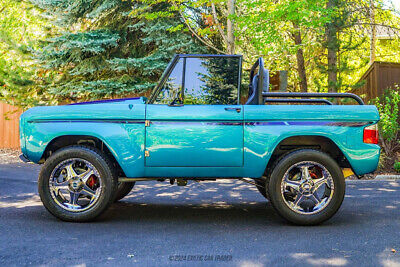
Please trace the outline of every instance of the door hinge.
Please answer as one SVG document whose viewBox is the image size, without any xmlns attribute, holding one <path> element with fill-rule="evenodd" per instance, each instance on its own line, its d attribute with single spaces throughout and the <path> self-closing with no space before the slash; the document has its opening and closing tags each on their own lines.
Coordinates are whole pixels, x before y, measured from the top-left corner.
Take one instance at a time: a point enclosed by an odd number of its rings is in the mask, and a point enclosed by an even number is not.
<svg viewBox="0 0 400 267">
<path fill-rule="evenodd" d="M 145 157 L 149 157 L 150 155 L 149 156 L 149 151 L 147 150 L 145 150 Z"/>
<path fill-rule="evenodd" d="M 150 126 L 150 121 L 149 120 L 145 120 L 145 125 L 146 127 Z"/>
</svg>

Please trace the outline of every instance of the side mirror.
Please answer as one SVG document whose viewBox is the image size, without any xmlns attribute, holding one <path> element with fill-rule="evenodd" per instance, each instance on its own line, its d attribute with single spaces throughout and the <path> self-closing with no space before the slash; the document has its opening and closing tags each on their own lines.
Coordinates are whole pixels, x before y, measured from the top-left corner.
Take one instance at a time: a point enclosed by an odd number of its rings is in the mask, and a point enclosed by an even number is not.
<svg viewBox="0 0 400 267">
<path fill-rule="evenodd" d="M 168 106 L 183 106 L 183 102 L 182 91 L 180 90 L 178 90 L 175 95 L 172 101 Z"/>
</svg>

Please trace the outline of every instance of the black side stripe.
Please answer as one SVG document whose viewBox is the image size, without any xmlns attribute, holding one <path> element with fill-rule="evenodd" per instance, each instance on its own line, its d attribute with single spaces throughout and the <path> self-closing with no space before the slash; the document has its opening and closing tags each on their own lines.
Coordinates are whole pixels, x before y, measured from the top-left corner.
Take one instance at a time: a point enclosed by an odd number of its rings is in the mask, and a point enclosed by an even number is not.
<svg viewBox="0 0 400 267">
<path fill-rule="evenodd" d="M 250 126 L 331 126 L 352 127 L 361 127 L 369 124 L 372 122 L 347 122 L 341 121 L 343 122 L 337 121 L 255 121 L 253 122 L 246 122 L 245 125 Z"/>
<path fill-rule="evenodd" d="M 208 120 L 198 121 L 182 121 L 152 120 L 149 124 L 158 125 L 186 125 L 190 124 L 195 125 L 215 125 L 238 126 L 242 125 L 251 126 L 328 126 L 351 127 L 360 127 L 365 126 L 371 124 L 371 122 L 338 121 L 252 121 L 248 122 L 232 121 L 212 121 Z M 49 119 L 43 120 L 37 119 L 39 120 L 31 120 L 27 122 L 32 123 L 71 123 L 75 122 L 82 123 L 105 123 L 128 124 L 144 124 L 146 120 L 134 120 L 112 119 L 94 119 L 72 120 L 53 120 Z"/>
<path fill-rule="evenodd" d="M 30 123 L 71 123 L 75 122 L 82 123 L 108 123 L 127 124 L 143 124 L 146 122 L 143 120 L 131 120 L 111 119 L 94 119 L 74 120 L 50 120 L 52 119 L 46 120 L 42 120 L 38 119 L 40 120 L 31 120 L 27 122 Z"/>
</svg>

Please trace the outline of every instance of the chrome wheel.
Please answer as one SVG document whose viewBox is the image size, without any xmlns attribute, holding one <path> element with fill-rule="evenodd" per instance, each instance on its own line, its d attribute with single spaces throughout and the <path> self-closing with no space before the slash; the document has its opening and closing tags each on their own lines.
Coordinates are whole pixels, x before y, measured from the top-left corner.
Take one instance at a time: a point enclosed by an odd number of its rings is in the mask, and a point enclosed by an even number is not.
<svg viewBox="0 0 400 267">
<path fill-rule="evenodd" d="M 102 182 L 98 171 L 91 163 L 86 160 L 78 158 L 73 158 L 62 161 L 54 168 L 50 176 L 49 183 L 50 193 L 53 199 L 57 204 L 57 205 L 66 210 L 74 212 L 82 212 L 87 210 L 94 206 L 99 199 L 102 188 Z"/>
<path fill-rule="evenodd" d="M 316 162 L 310 161 L 304 161 L 295 164 L 288 168 L 283 177 L 281 184 L 281 192 L 284 202 L 290 209 L 300 214 L 314 214 L 319 212 L 326 208 L 332 199 L 334 192 L 334 183 L 331 175 L 327 169 L 322 165 Z"/>
</svg>

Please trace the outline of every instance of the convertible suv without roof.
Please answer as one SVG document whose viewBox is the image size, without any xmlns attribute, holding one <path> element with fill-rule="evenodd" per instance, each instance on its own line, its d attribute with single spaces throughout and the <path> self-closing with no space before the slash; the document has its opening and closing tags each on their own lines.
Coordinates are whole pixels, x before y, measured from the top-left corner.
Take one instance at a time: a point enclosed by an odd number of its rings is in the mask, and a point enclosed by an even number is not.
<svg viewBox="0 0 400 267">
<path fill-rule="evenodd" d="M 59 106 L 32 107 L 21 116 L 20 125 L 22 160 L 43 164 L 38 183 L 39 193 L 44 206 L 55 216 L 66 221 L 89 221 L 100 215 L 113 202 L 123 198 L 130 192 L 136 181 L 177 181 L 178 185 L 186 185 L 189 180 L 243 179 L 255 185 L 263 196 L 267 198 L 282 217 L 295 224 L 310 225 L 321 223 L 334 215 L 342 203 L 345 192 L 343 169 L 350 168 L 358 176 L 374 171 L 378 164 L 380 149 L 378 145 L 377 126 L 379 115 L 375 106 L 366 106 L 358 96 L 351 94 L 269 92 L 269 75 L 261 57 L 250 69 L 250 88 L 241 88 L 242 57 L 237 55 L 176 55 L 171 61 L 149 99 L 145 97 L 96 101 Z M 356 105 L 341 105 L 353 101 Z"/>
</svg>

